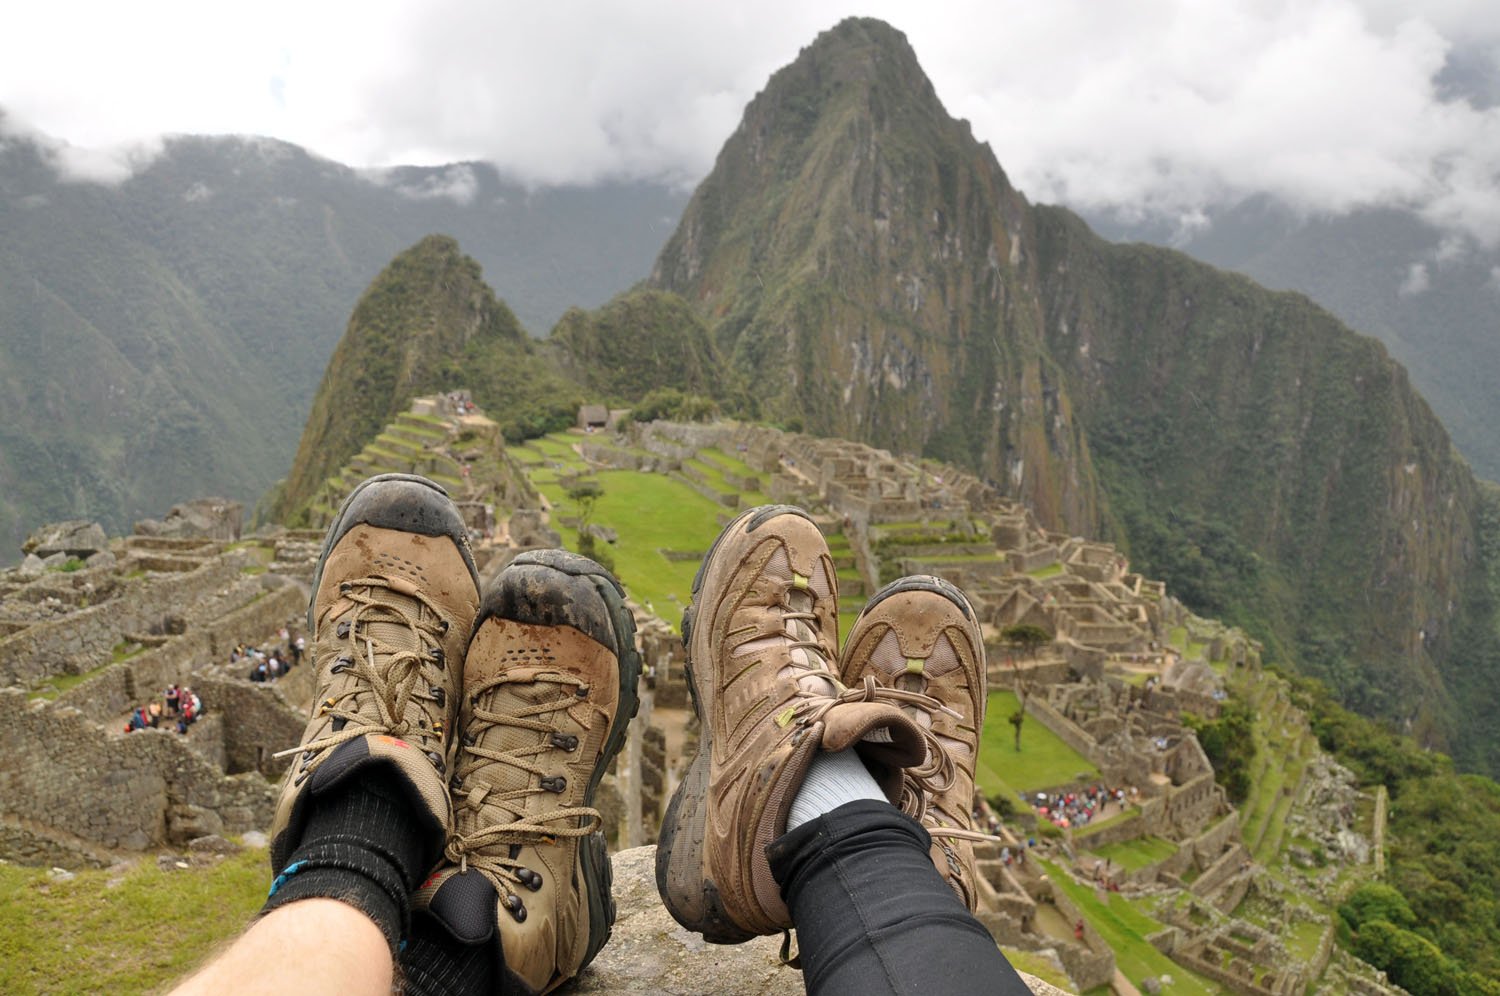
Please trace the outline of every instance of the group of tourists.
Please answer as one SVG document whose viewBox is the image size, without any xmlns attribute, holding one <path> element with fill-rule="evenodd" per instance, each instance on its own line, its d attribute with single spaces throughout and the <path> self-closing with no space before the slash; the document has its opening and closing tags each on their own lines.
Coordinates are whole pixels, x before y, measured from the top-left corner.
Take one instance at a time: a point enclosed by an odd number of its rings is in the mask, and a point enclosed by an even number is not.
<svg viewBox="0 0 1500 996">
<path fill-rule="evenodd" d="M 229 660 L 232 665 L 248 660 L 251 666 L 247 676 L 249 681 L 259 683 L 274 682 L 300 663 L 306 648 L 305 636 L 294 636 L 284 626 L 278 633 L 279 642 L 267 651 L 244 640 L 231 651 Z"/>
<path fill-rule="evenodd" d="M 1035 797 L 1034 807 L 1037 813 L 1061 828 L 1083 826 L 1105 815 L 1105 808 L 1114 805 L 1123 808 L 1127 803 L 1127 798 L 1134 798 L 1138 791 L 1134 788 L 1111 787 L 1098 783 L 1076 791 L 1052 793 L 1038 792 Z"/>
<path fill-rule="evenodd" d="M 165 689 L 160 699 L 133 709 L 123 728 L 128 733 L 143 729 L 158 729 L 165 725 L 179 734 L 186 735 L 188 728 L 196 722 L 202 713 L 203 707 L 201 699 L 189 686 L 173 683 Z"/>
</svg>

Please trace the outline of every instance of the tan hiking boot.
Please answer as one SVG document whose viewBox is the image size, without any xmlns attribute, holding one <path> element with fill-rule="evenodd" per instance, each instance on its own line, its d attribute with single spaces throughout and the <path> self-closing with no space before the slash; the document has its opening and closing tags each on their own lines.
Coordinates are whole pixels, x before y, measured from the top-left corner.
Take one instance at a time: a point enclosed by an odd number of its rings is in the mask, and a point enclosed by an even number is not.
<svg viewBox="0 0 1500 996">
<path fill-rule="evenodd" d="M 916 814 L 933 839 L 931 853 L 937 868 L 972 912 L 978 900 L 972 841 L 989 837 L 974 830 L 972 811 L 975 782 L 974 773 L 987 693 L 984 647 L 978 621 L 971 604 L 956 587 L 937 577 L 910 576 L 891 583 L 874 595 L 852 627 L 840 661 L 842 680 L 851 687 L 871 679 L 882 686 L 935 699 L 944 707 L 937 710 L 915 699 L 903 709 L 928 732 L 935 745 L 927 769 L 908 773 L 906 810 Z"/>
<path fill-rule="evenodd" d="M 657 849 L 657 884 L 665 905 L 679 923 L 715 943 L 735 943 L 790 928 L 790 916 L 765 858 L 766 846 L 786 831 L 787 813 L 816 752 L 855 748 L 893 803 L 900 798 L 903 768 L 924 762 L 926 748 L 921 731 L 899 708 L 869 699 L 867 690 L 846 690 L 829 668 L 838 647 L 836 573 L 821 533 L 803 511 L 789 506 L 767 506 L 742 513 L 718 537 L 694 580 L 692 602 L 682 618 L 689 682 L 701 728 L 699 750 L 667 808 Z"/>
<path fill-rule="evenodd" d="M 467 657 L 461 717 L 462 745 L 451 786 L 456 825 L 447 849 L 447 862 L 413 896 L 413 910 L 435 917 L 454 937 L 473 945 L 498 936 L 497 964 L 503 964 L 503 991 L 530 994 L 546 993 L 579 974 L 607 940 L 616 914 L 610 891 L 611 873 L 599 812 L 591 807 L 594 790 L 624 741 L 628 724 L 637 711 L 640 664 L 633 622 L 616 579 L 591 559 L 551 549 L 521 554 L 486 592 Z"/>
<path fill-rule="evenodd" d="M 381 475 L 363 482 L 347 498 L 329 529 L 313 580 L 307 627 L 314 637 L 317 690 L 312 714 L 299 746 L 276 756 L 297 754 L 285 776 L 272 828 L 271 858 L 279 871 L 299 844 L 311 800 L 355 772 L 374 766 L 389 769 L 405 787 L 431 841 L 435 861 L 452 821 L 446 784 L 453 753 L 452 731 L 465 649 L 479 601 L 477 577 L 464 523 L 444 491 L 430 480 L 408 475 Z"/>
</svg>

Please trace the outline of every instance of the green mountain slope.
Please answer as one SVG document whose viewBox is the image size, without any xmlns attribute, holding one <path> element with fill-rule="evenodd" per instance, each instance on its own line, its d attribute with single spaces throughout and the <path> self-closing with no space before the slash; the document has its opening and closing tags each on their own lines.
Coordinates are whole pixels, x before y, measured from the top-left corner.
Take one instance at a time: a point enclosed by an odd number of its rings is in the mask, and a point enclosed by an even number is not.
<svg viewBox="0 0 1500 996">
<path fill-rule="evenodd" d="M 1435 418 L 1379 344 L 1354 334 L 1301 296 L 1274 293 L 1168 250 L 1106 244 L 1066 210 L 1033 208 L 1010 187 L 992 153 L 943 110 L 902 35 L 880 22 L 854 18 L 822 35 L 756 97 L 656 263 L 651 282 L 693 302 L 736 372 L 761 384 L 759 415 L 802 418 L 809 430 L 947 458 L 1010 488 L 1055 528 L 1112 536 L 1199 608 L 1245 625 L 1269 642 L 1273 654 L 1329 679 L 1348 703 L 1406 724 L 1427 743 L 1452 750 L 1467 764 L 1497 770 L 1499 737 L 1480 720 L 1500 701 L 1500 683 L 1482 662 L 1498 640 L 1477 545 L 1478 488 Z M 1486 674 L 1457 693 L 1457 674 Z"/>
<path fill-rule="evenodd" d="M 285 519 L 309 498 L 332 472 L 343 465 L 417 396 L 475 383 L 477 398 L 498 412 L 522 407 L 530 391 L 544 392 L 551 376 L 511 311 L 484 282 L 479 265 L 461 252 L 455 239 L 431 235 L 395 258 L 362 295 L 328 364 L 290 472 L 271 512 Z"/>
<path fill-rule="evenodd" d="M 1458 242 L 1411 213 L 1388 209 L 1367 210 L 1340 217 L 1306 217 L 1261 197 L 1209 213 L 1209 224 L 1185 235 L 1147 224 L 1123 224 L 1106 216 L 1089 216 L 1090 224 L 1107 237 L 1172 244 L 1197 258 L 1244 273 L 1269 288 L 1301 291 L 1331 310 L 1355 330 L 1377 337 L 1403 365 L 1479 475 L 1492 480 L 1500 478 L 1500 438 L 1492 429 L 1500 418 L 1500 393 L 1494 390 L 1495 371 L 1500 368 L 1500 318 L 1495 309 L 1500 251 Z M 1413 267 L 1420 267 L 1421 281 L 1410 283 Z"/>
<path fill-rule="evenodd" d="M 238 138 L 177 138 L 135 175 L 115 186 L 61 180 L 43 143 L 8 131 L 0 114 L 0 401 L 8 415 L 0 433 L 0 561 L 12 561 L 27 530 L 44 521 L 87 515 L 118 533 L 188 495 L 218 493 L 250 502 L 287 471 L 321 374 L 361 291 L 395 254 L 435 230 L 458 236 L 530 327 L 542 331 L 570 305 L 595 306 L 644 275 L 683 199 L 678 193 L 637 183 L 531 191 L 476 163 L 362 174 L 276 141 Z"/>
<path fill-rule="evenodd" d="M 1091 528 L 1099 518 L 1091 460 L 1042 344 L 1042 316 L 1029 285 L 1036 276 L 1015 254 L 1030 237 L 1028 207 L 990 154 L 981 155 L 966 123 L 949 119 L 903 37 L 879 21 L 849 20 L 824 35 L 773 78 L 747 109 L 655 265 L 651 282 L 693 301 L 712 325 L 717 343 L 738 371 L 760 383 L 758 414 L 775 419 L 798 419 L 812 432 L 845 436 L 964 463 L 992 479 L 1013 481 L 1048 522 Z"/>
</svg>

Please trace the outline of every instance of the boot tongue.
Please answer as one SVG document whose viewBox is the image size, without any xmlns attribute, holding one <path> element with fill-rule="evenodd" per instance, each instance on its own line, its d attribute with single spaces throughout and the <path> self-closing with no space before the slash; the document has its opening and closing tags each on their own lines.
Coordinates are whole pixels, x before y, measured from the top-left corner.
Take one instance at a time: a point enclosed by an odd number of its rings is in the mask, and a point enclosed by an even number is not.
<svg viewBox="0 0 1500 996">
<path fill-rule="evenodd" d="M 401 621 L 403 616 L 416 620 L 421 612 L 421 604 L 415 599 L 401 594 L 394 590 L 377 588 L 372 591 L 378 605 L 362 608 L 362 636 L 377 645 L 377 653 L 387 654 L 404 651 L 420 654 L 425 652 L 419 636 L 412 627 Z"/>
<path fill-rule="evenodd" d="M 820 696 L 836 696 L 840 690 L 828 668 L 828 663 L 824 655 L 806 647 L 798 646 L 790 649 L 788 657 L 796 666 L 796 680 L 799 687 L 804 693 Z M 793 611 L 812 613 L 815 605 L 814 595 L 805 585 L 799 586 L 794 578 L 793 586 L 787 590 L 787 603 Z M 821 643 L 821 636 L 808 619 L 795 618 L 788 621 L 788 632 L 798 641 Z"/>
</svg>

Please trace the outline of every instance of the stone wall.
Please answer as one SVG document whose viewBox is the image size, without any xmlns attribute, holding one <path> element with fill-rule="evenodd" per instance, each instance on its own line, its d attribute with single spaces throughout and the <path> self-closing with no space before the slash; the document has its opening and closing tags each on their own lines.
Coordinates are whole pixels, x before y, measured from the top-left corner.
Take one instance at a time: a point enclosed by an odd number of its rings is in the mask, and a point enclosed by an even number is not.
<svg viewBox="0 0 1500 996">
<path fill-rule="evenodd" d="M 231 773 L 258 772 L 268 778 L 278 778 L 291 759 L 274 759 L 275 752 L 298 745 L 307 721 L 307 713 L 288 700 L 282 683 L 254 683 L 242 678 L 224 676 L 221 672 L 195 675 L 194 687 L 209 710 L 216 710 L 234 717 L 223 733 L 224 758 L 222 768 Z M 303 669 L 310 670 L 309 658 L 304 661 Z"/>
<path fill-rule="evenodd" d="M 274 789 L 258 774 L 225 776 L 174 733 L 150 729 L 129 734 L 105 732 L 73 707 L 28 701 L 23 691 L 0 689 L 0 799 L 4 799 L 4 815 L 22 816 L 51 827 L 65 827 L 105 847 L 132 850 L 184 844 L 189 838 L 211 833 L 238 833 L 262 828 L 271 820 Z"/>
<path fill-rule="evenodd" d="M 149 576 L 135 580 L 118 598 L 74 611 L 63 618 L 35 624 L 0 641 L 0 685 L 31 686 L 52 675 L 84 673 L 106 660 L 124 634 L 160 631 L 167 616 L 200 615 L 199 606 L 242 578 L 235 558 L 223 558 L 184 573 Z"/>
</svg>

